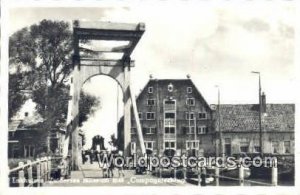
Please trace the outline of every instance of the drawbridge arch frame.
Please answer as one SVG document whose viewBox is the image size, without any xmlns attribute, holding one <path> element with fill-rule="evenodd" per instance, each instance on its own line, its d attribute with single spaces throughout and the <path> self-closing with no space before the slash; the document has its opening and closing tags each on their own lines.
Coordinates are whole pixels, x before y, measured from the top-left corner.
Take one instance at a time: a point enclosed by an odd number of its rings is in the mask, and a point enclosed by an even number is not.
<svg viewBox="0 0 300 195">
<path fill-rule="evenodd" d="M 73 44 L 74 49 L 73 60 L 73 70 L 71 78 L 70 97 L 68 104 L 67 127 L 63 150 L 63 156 L 66 157 L 69 151 L 69 144 L 71 140 L 71 152 L 72 170 L 78 170 L 81 162 L 80 157 L 81 157 L 78 144 L 79 138 L 79 131 L 78 124 L 80 91 L 83 84 L 90 78 L 96 75 L 105 75 L 114 79 L 120 86 L 123 92 L 124 118 L 124 156 L 130 156 L 131 128 L 131 108 L 133 108 L 134 114 L 134 118 L 136 119 L 141 149 L 143 154 L 145 154 L 145 149 L 140 122 L 138 118 L 138 114 L 135 99 L 130 87 L 130 71 L 134 64 L 130 56 L 145 31 L 145 26 L 143 23 L 133 24 L 122 23 L 79 21 L 77 20 L 73 22 Z M 107 48 L 103 48 L 99 52 L 88 48 L 80 47 L 80 40 L 120 41 L 128 41 L 128 44 L 122 46 Z M 113 52 L 124 53 L 120 59 L 105 59 L 98 55 L 86 56 L 83 54 L 87 51 L 90 53 L 104 53 L 106 52 L 115 53 Z"/>
</svg>

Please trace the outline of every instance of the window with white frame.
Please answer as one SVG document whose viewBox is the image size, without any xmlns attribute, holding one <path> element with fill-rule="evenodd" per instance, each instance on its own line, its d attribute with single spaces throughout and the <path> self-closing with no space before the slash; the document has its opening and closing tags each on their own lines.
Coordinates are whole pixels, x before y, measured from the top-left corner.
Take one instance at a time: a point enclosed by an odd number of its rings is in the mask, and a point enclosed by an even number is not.
<svg viewBox="0 0 300 195">
<path fill-rule="evenodd" d="M 175 127 L 165 127 L 165 134 L 175 134 Z"/>
<path fill-rule="evenodd" d="M 146 119 L 149 120 L 155 120 L 155 113 L 153 112 L 147 112 L 146 115 Z"/>
<path fill-rule="evenodd" d="M 175 112 L 165 112 L 165 119 L 175 119 Z"/>
<path fill-rule="evenodd" d="M 186 100 L 186 104 L 190 106 L 194 106 L 195 104 L 195 99 L 193 98 L 187 98 Z"/>
<path fill-rule="evenodd" d="M 153 93 L 153 87 L 148 87 L 148 93 Z"/>
<path fill-rule="evenodd" d="M 154 146 L 154 141 L 144 141 L 145 147 L 145 149 L 153 150 Z"/>
<path fill-rule="evenodd" d="M 206 126 L 199 126 L 197 127 L 198 133 L 199 134 L 206 134 L 208 131 L 208 127 Z"/>
<path fill-rule="evenodd" d="M 287 154 L 291 153 L 291 146 L 290 141 L 284 141 L 284 152 Z"/>
<path fill-rule="evenodd" d="M 240 142 L 240 152 L 244 152 L 245 153 L 249 152 L 249 142 Z"/>
<path fill-rule="evenodd" d="M 186 112 L 186 120 L 194 120 L 195 116 L 194 118 L 194 113 L 192 112 Z"/>
<path fill-rule="evenodd" d="M 254 152 L 256 153 L 260 153 L 261 151 L 261 147 L 259 146 L 254 146 Z"/>
<path fill-rule="evenodd" d="M 279 142 L 277 141 L 272 141 L 272 152 L 275 154 L 279 152 Z"/>
<path fill-rule="evenodd" d="M 175 110 L 176 109 L 176 105 L 175 100 L 164 100 L 164 110 L 169 111 L 167 110 L 171 111 L 169 110 Z"/>
<path fill-rule="evenodd" d="M 147 99 L 147 104 L 148 106 L 152 106 L 155 105 L 155 99 Z"/>
<path fill-rule="evenodd" d="M 155 127 L 148 127 L 150 128 L 146 128 L 146 134 L 154 134 L 156 129 Z"/>
<path fill-rule="evenodd" d="M 187 87 L 187 93 L 192 93 L 192 87 Z"/>
<path fill-rule="evenodd" d="M 187 150 L 194 149 L 199 149 L 199 140 L 187 140 L 186 143 L 186 148 Z"/>
<path fill-rule="evenodd" d="M 207 113 L 205 112 L 200 112 L 198 113 L 199 119 L 207 119 Z"/>
<path fill-rule="evenodd" d="M 165 141 L 165 149 L 176 149 L 176 146 L 175 141 Z"/>
<path fill-rule="evenodd" d="M 24 155 L 25 159 L 27 157 L 34 157 L 35 153 L 35 147 L 32 145 L 24 145 Z"/>
<path fill-rule="evenodd" d="M 187 127 L 187 134 L 195 134 L 195 126 L 189 126 L 191 127 Z"/>
</svg>

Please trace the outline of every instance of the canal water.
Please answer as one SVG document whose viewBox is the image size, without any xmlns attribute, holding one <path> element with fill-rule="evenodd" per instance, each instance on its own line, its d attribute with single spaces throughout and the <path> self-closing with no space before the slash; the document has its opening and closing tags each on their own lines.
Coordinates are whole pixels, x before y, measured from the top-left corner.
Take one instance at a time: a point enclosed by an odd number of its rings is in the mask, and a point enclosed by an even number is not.
<svg viewBox="0 0 300 195">
<path fill-rule="evenodd" d="M 271 181 L 270 179 L 251 178 L 246 179 L 244 183 L 244 186 L 272 186 Z M 294 186 L 294 179 L 279 179 L 278 182 L 278 186 Z M 220 180 L 220 186 L 240 186 L 239 181 L 225 180 Z M 215 181 L 213 182 L 206 185 L 208 186 L 216 186 Z M 254 183 L 257 182 L 261 183 L 262 184 Z"/>
</svg>

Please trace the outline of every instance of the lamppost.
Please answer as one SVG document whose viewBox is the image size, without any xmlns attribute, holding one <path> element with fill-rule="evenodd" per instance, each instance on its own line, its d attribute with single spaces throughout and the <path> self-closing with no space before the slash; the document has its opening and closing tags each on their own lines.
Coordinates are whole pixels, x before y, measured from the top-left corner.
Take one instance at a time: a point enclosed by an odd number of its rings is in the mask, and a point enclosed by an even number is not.
<svg viewBox="0 0 300 195">
<path fill-rule="evenodd" d="M 218 102 L 217 106 L 218 118 L 218 133 L 219 147 L 217 144 L 216 148 L 217 146 L 216 150 L 217 148 L 217 156 L 222 156 L 223 154 L 223 149 L 222 134 L 220 126 L 221 125 L 220 120 L 220 115 L 221 117 L 220 112 L 220 89 L 218 85 L 215 85 L 216 89 L 217 87 L 218 95 Z"/>
<path fill-rule="evenodd" d="M 260 153 L 262 157 L 263 153 L 263 147 L 262 132 L 262 108 L 261 93 L 261 79 L 260 72 L 254 71 L 253 71 L 250 73 L 257 74 L 258 74 L 259 78 L 259 95 L 258 93 L 259 97 L 259 129 L 260 141 L 259 139 L 260 145 Z"/>
</svg>

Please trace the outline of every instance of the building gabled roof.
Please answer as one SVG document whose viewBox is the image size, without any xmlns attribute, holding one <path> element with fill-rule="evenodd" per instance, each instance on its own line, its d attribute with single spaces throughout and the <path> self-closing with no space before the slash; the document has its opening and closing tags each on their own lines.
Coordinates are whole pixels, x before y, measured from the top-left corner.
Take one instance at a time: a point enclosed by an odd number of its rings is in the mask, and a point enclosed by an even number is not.
<svg viewBox="0 0 300 195">
<path fill-rule="evenodd" d="M 194 98 L 199 98 L 203 100 L 204 103 L 207 108 L 207 109 L 211 110 L 210 106 L 192 81 L 191 79 L 150 79 L 145 86 L 140 92 L 136 99 L 139 100 L 140 97 L 143 92 L 147 90 L 147 86 L 153 86 L 155 87 L 156 85 L 161 86 L 166 86 L 171 83 L 175 86 L 179 86 L 182 85 L 187 86 L 191 86 L 195 88 L 196 94 L 200 97 L 196 97 Z"/>
<path fill-rule="evenodd" d="M 220 127 L 221 131 L 243 131 L 248 132 L 255 131 L 259 131 L 259 104 L 240 104 L 236 105 L 230 104 L 224 104 L 220 106 Z M 295 111 L 295 104 L 266 104 L 266 113 L 262 113 L 262 131 L 274 131 L 278 132 L 285 131 L 294 131 L 295 115 L 294 117 Z M 216 120 L 216 126 L 218 123 Z"/>
<path fill-rule="evenodd" d="M 9 121 L 9 131 L 13 131 L 14 128 L 14 131 L 19 130 L 33 130 L 42 128 L 43 123 L 44 119 L 36 112 L 34 112 L 30 114 L 32 115 L 27 116 L 23 116 L 15 117 Z"/>
<path fill-rule="evenodd" d="M 8 126 L 8 130 L 11 131 L 16 131 L 22 121 L 23 120 L 13 120 L 9 122 Z"/>
</svg>

